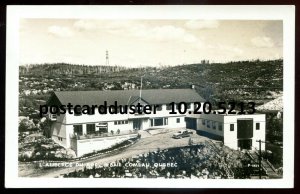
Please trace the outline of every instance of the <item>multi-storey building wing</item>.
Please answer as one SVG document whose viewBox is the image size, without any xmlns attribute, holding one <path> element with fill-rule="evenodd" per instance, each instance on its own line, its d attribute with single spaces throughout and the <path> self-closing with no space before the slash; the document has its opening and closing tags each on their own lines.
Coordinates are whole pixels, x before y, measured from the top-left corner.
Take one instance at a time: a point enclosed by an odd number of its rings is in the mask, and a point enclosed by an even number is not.
<svg viewBox="0 0 300 194">
<path fill-rule="evenodd" d="M 108 106 L 113 105 L 117 102 L 118 106 L 122 107 L 139 104 L 146 105 L 157 106 L 155 114 L 152 110 L 151 114 L 122 114 L 123 110 L 117 109 L 117 114 L 100 114 L 97 109 L 92 114 L 69 114 L 68 112 L 51 116 L 53 122 L 51 127 L 52 139 L 64 147 L 73 149 L 78 156 L 95 151 L 111 147 L 111 146 L 136 136 L 143 131 L 154 129 L 172 129 L 187 128 L 195 130 L 198 134 L 222 141 L 227 146 L 233 149 L 258 149 L 259 146 L 257 140 L 265 140 L 265 114 L 230 115 L 226 114 L 193 114 L 195 107 L 194 102 L 199 102 L 203 104 L 205 100 L 193 89 L 150 89 L 148 90 L 118 90 L 96 91 L 72 91 L 54 92 L 47 103 L 49 106 L 54 105 L 58 106 L 70 104 L 84 106 L 103 105 L 105 101 Z M 185 114 L 170 114 L 172 107 L 168 104 L 173 103 L 177 104 L 181 102 L 187 103 L 187 110 Z M 264 144 L 262 148 L 264 151 Z"/>
<path fill-rule="evenodd" d="M 151 89 L 147 90 L 118 90 L 96 91 L 72 91 L 54 92 L 50 98 L 47 104 L 58 106 L 72 104 L 73 106 L 78 105 L 82 106 L 85 105 L 103 105 L 106 100 L 107 106 L 114 105 L 116 101 L 118 105 L 124 106 L 135 105 L 139 103 L 143 105 L 157 105 L 156 113 L 146 114 L 121 114 L 119 109 L 117 114 L 99 114 L 98 109 L 96 109 L 94 114 L 68 114 L 70 113 L 53 115 L 52 116 L 53 123 L 51 128 L 53 140 L 65 147 L 75 150 L 78 155 L 109 147 L 114 144 L 125 140 L 137 135 L 138 131 L 142 130 L 160 128 L 182 128 L 186 127 L 185 119 L 186 115 L 176 114 L 168 114 L 171 110 L 169 103 L 173 102 L 176 103 L 184 102 L 188 104 L 188 110 L 193 110 L 193 102 L 204 102 L 203 98 L 197 94 L 195 90 L 191 89 Z"/>
</svg>

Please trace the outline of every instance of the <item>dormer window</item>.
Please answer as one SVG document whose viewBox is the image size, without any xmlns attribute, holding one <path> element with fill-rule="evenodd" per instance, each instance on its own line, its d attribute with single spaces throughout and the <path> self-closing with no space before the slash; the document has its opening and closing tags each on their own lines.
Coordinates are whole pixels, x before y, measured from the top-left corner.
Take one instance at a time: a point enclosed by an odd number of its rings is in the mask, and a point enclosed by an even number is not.
<svg viewBox="0 0 300 194">
<path fill-rule="evenodd" d="M 155 105 L 157 106 L 156 110 L 158 111 L 162 111 L 162 105 Z"/>
<path fill-rule="evenodd" d="M 166 110 L 171 110 L 172 109 L 172 105 L 168 104 L 166 107 Z"/>
<path fill-rule="evenodd" d="M 81 107 L 76 107 L 75 105 L 74 112 L 74 116 L 81 116 L 82 115 L 82 111 Z"/>
<path fill-rule="evenodd" d="M 191 109 L 191 103 L 187 103 L 187 109 Z"/>
<path fill-rule="evenodd" d="M 57 115 L 55 114 L 49 114 L 49 119 L 52 121 L 56 121 L 57 119 Z"/>
</svg>

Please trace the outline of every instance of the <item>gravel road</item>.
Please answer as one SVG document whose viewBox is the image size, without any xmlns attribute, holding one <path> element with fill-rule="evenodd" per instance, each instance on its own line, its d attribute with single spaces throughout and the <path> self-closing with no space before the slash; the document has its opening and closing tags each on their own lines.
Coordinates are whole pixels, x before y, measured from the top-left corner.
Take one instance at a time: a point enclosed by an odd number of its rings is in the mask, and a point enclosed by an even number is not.
<svg viewBox="0 0 300 194">
<path fill-rule="evenodd" d="M 88 159 L 84 161 L 73 162 L 81 165 L 79 166 L 59 168 L 56 167 L 48 169 L 39 168 L 36 164 L 19 164 L 19 177 L 58 177 L 62 174 L 85 168 L 84 166 L 102 165 L 106 163 L 110 163 L 123 158 L 127 158 L 144 153 L 151 151 L 154 151 L 158 149 L 163 149 L 175 147 L 179 147 L 188 145 L 189 138 L 176 139 L 170 138 L 175 131 L 176 130 L 171 130 L 170 132 L 166 133 L 159 134 L 153 135 L 149 137 L 140 139 L 139 141 L 132 145 L 124 149 L 119 151 L 94 158 Z M 194 134 L 190 135 L 194 143 L 199 143 L 209 139 L 205 137 L 197 135 L 194 130 Z"/>
</svg>

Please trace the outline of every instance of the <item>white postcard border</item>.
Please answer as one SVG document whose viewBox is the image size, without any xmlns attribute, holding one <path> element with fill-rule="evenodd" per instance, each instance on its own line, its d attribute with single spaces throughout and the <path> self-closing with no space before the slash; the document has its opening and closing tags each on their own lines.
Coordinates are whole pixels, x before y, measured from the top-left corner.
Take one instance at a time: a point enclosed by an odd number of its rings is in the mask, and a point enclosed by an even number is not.
<svg viewBox="0 0 300 194">
<path fill-rule="evenodd" d="M 90 187 L 142 188 L 292 188 L 294 185 L 294 124 L 295 120 L 294 115 L 295 62 L 295 7 L 291 5 L 285 6 L 193 6 L 172 5 L 174 6 L 7 6 L 7 19 L 6 74 L 6 86 L 5 151 L 5 186 L 8 188 L 37 188 L 62 187 L 67 188 Z M 284 94 L 283 98 L 284 108 L 284 127 L 283 164 L 283 179 L 262 180 L 218 179 L 211 180 L 175 179 L 117 179 L 111 178 L 93 179 L 71 178 L 66 179 L 54 178 L 24 178 L 18 177 L 18 107 L 19 53 L 19 21 L 23 18 L 46 18 L 115 19 L 198 19 L 241 20 L 283 20 L 283 42 L 284 46 L 283 50 L 284 68 Z"/>
</svg>

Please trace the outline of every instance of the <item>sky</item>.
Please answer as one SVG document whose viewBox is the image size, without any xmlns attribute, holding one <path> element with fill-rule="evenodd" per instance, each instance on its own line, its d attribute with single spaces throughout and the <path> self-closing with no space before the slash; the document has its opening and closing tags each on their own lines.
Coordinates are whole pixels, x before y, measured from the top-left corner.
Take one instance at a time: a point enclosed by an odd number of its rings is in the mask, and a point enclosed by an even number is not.
<svg viewBox="0 0 300 194">
<path fill-rule="evenodd" d="M 258 59 L 262 60 L 277 59 L 282 58 L 283 54 L 283 21 L 269 20 L 155 20 L 113 20 L 47 19 L 22 19 L 20 25 L 20 65 L 30 64 L 57 63 L 63 62 L 66 63 L 90 65 L 106 65 L 106 49 L 109 54 L 109 65 L 117 65 L 129 67 L 150 66 L 172 66 L 185 64 L 198 63 L 205 59 L 211 62 L 221 62 Z"/>
</svg>

